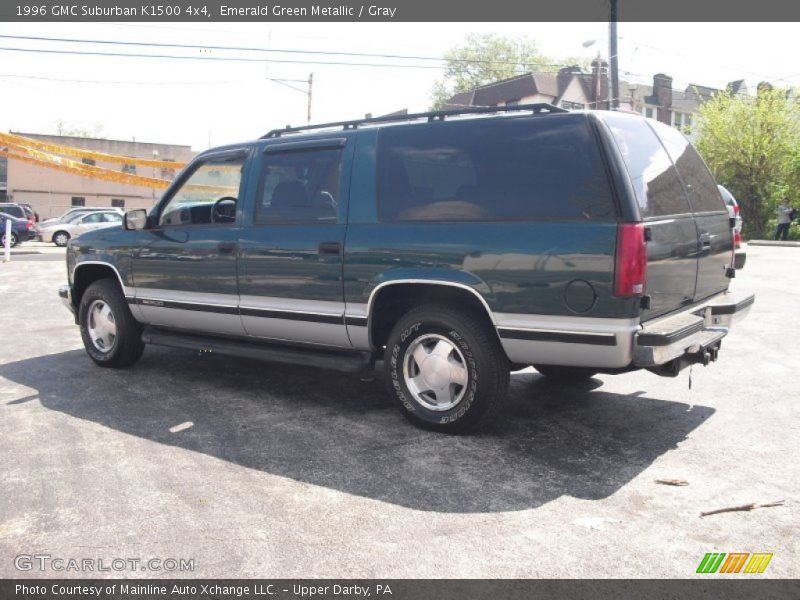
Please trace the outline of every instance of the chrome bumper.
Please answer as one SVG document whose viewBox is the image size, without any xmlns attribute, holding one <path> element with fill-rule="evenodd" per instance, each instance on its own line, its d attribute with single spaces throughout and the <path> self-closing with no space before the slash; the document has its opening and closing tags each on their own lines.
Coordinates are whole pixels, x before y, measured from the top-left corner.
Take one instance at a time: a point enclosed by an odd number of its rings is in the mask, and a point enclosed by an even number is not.
<svg viewBox="0 0 800 600">
<path fill-rule="evenodd" d="M 633 361 L 635 366 L 647 368 L 660 366 L 685 356 L 692 362 L 706 363 L 710 360 L 715 360 L 722 338 L 726 336 L 733 324 L 746 317 L 754 301 L 754 294 L 740 293 L 725 293 L 714 297 L 702 305 L 693 307 L 684 312 L 647 322 L 643 328 L 636 333 L 634 342 Z"/>
<path fill-rule="evenodd" d="M 58 290 L 58 294 L 62 301 L 69 310 L 70 310 L 74 315 L 76 311 L 72 301 L 71 294 L 71 289 L 69 285 L 61 285 Z"/>
</svg>

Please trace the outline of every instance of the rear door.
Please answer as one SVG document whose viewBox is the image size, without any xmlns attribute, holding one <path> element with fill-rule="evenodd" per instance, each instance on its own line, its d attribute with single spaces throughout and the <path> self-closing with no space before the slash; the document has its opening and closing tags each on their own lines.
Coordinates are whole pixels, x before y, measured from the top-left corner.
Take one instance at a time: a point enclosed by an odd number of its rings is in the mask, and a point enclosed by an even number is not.
<svg viewBox="0 0 800 600">
<path fill-rule="evenodd" d="M 653 122 L 652 126 L 663 142 L 684 184 L 695 219 L 700 247 L 695 295 L 696 302 L 727 289 L 730 283 L 725 270 L 730 266 L 733 241 L 729 214 L 714 179 L 699 154 L 679 131 L 658 122 Z"/>
<path fill-rule="evenodd" d="M 351 347 L 345 326 L 342 275 L 342 260 L 347 218 L 347 202 L 351 148 L 347 148 L 347 137 L 271 143 L 262 148 L 258 158 L 257 183 L 254 206 L 248 207 L 245 224 L 240 236 L 239 280 L 240 308 L 243 326 L 249 336 L 284 341 L 311 343 L 336 347 Z"/>
<path fill-rule="evenodd" d="M 612 131 L 629 172 L 648 237 L 647 248 L 648 259 L 646 293 L 651 298 L 650 309 L 643 314 L 644 320 L 656 317 L 688 305 L 694 301 L 697 276 L 699 243 L 695 219 L 679 175 L 663 145 L 644 119 L 625 115 L 611 113 L 602 117 Z"/>
</svg>

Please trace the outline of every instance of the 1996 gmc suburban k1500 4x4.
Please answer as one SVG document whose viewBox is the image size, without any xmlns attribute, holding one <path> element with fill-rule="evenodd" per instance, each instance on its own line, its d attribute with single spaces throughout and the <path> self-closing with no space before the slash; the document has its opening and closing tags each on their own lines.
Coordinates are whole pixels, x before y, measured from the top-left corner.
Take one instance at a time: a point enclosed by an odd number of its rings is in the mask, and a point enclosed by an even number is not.
<svg viewBox="0 0 800 600">
<path fill-rule="evenodd" d="M 58 292 L 76 316 L 88 355 L 100 366 L 125 367 L 137 361 L 147 343 L 351 371 L 370 369 L 382 356 L 389 392 L 405 415 L 419 425 L 446 432 L 466 431 L 483 422 L 501 405 L 512 369 L 532 365 L 547 377 L 573 379 L 645 368 L 661 375 L 676 375 L 685 365 L 714 361 L 731 325 L 749 311 L 754 295 L 728 292 L 730 280 L 744 263 L 744 254 L 734 252 L 731 220 L 711 174 L 691 144 L 677 130 L 638 116 L 612 112 L 569 112 L 547 104 L 437 112 L 276 130 L 258 140 L 202 152 L 184 169 L 152 210 L 127 212 L 123 227 L 87 233 L 68 243 L 68 284 Z"/>
</svg>

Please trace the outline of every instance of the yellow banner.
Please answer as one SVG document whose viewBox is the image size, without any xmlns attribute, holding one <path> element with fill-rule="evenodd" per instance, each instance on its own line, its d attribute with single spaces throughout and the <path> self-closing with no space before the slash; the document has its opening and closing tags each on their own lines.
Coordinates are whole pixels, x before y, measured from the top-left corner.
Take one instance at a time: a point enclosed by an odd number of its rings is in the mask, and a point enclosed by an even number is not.
<svg viewBox="0 0 800 600">
<path fill-rule="evenodd" d="M 141 166 L 167 168 L 179 170 L 184 167 L 187 163 L 141 158 L 137 158 L 103 153 L 49 143 L 39 141 L 14 134 L 0 133 L 0 145 L 29 148 L 80 158 L 88 158 L 98 161 L 119 164 L 129 164 Z"/>
<path fill-rule="evenodd" d="M 170 185 L 172 181 L 141 176 L 89 165 L 30 149 L 27 149 L 27 154 L 22 154 L 12 151 L 0 149 L 0 156 L 4 156 L 11 160 L 17 160 L 83 177 L 155 189 L 164 189 Z M 238 187 L 190 184 L 182 186 L 181 191 L 228 195 L 234 197 L 238 195 Z"/>
</svg>

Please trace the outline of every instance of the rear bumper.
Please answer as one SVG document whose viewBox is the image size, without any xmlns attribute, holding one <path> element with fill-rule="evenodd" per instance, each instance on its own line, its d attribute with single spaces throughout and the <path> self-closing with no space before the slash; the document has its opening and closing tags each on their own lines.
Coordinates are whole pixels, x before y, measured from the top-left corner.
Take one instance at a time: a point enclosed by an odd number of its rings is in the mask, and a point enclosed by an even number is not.
<svg viewBox="0 0 800 600">
<path fill-rule="evenodd" d="M 665 317 L 647 323 L 636 333 L 633 346 L 633 364 L 638 367 L 649 368 L 661 366 L 676 360 L 683 360 L 687 363 L 698 362 L 706 364 L 711 360 L 715 360 L 722 340 L 729 332 L 735 323 L 746 317 L 755 299 L 754 293 L 722 293 L 700 305 L 678 314 Z"/>
</svg>

